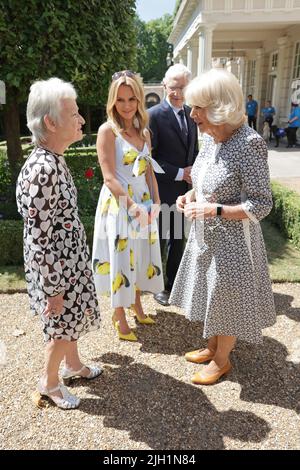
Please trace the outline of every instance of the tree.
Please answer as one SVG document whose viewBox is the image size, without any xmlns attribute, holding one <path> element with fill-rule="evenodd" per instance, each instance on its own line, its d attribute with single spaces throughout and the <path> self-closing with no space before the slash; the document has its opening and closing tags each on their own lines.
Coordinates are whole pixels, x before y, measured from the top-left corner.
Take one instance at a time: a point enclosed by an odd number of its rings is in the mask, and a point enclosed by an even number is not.
<svg viewBox="0 0 300 470">
<path fill-rule="evenodd" d="M 12 171 L 15 175 L 18 162 L 22 156 L 19 136 L 19 116 L 18 107 L 20 102 L 25 100 L 29 91 L 30 84 L 37 79 L 46 79 L 54 75 L 73 82 L 79 93 L 80 101 L 89 104 L 102 104 L 106 102 L 107 88 L 113 71 L 135 66 L 136 50 L 134 32 L 135 0 L 123 0 L 119 2 L 111 0 L 73 0 L 21 0 L 0 0 L 0 78 L 6 82 L 7 102 L 4 108 L 4 120 L 7 142 L 8 157 Z"/>
<path fill-rule="evenodd" d="M 175 17 L 181 5 L 182 1 L 183 0 L 176 0 L 176 2 L 174 10 L 174 17 Z"/>
<path fill-rule="evenodd" d="M 160 82 L 164 76 L 165 72 L 167 68 L 166 59 L 168 51 L 168 45 L 167 40 L 172 28 L 173 15 L 166 14 L 161 18 L 150 21 L 146 23 L 141 20 L 137 17 L 135 21 L 137 33 L 137 58 L 138 70 L 142 76 L 145 82 Z"/>
</svg>

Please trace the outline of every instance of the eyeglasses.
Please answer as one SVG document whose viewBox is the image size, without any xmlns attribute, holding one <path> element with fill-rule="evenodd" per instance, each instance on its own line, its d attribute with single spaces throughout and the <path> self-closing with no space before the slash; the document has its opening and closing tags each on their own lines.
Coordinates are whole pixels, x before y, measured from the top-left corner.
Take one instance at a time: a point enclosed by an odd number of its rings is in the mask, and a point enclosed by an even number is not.
<svg viewBox="0 0 300 470">
<path fill-rule="evenodd" d="M 125 71 L 121 71 L 115 72 L 112 76 L 112 80 L 114 81 L 119 79 L 120 77 L 125 76 L 132 78 L 136 75 L 136 72 L 134 72 L 130 70 L 123 70 Z"/>
</svg>

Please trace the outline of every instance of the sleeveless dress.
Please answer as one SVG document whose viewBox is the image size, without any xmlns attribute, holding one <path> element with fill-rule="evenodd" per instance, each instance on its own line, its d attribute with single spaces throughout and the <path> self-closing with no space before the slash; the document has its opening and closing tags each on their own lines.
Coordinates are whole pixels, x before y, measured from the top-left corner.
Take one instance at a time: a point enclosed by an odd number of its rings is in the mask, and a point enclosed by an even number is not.
<svg viewBox="0 0 300 470">
<path fill-rule="evenodd" d="M 103 184 L 100 194 L 95 217 L 95 223 L 92 262 L 96 290 L 98 295 L 111 295 L 111 308 L 128 307 L 135 303 L 136 289 L 153 293 L 161 292 L 164 288 L 158 228 L 156 220 L 144 228 L 141 228 L 137 220 L 129 215 L 121 200 L 117 201 L 107 186 Z M 145 175 L 150 163 L 156 172 L 164 173 L 159 165 L 151 157 L 146 141 L 142 150 L 140 151 L 130 143 L 119 133 L 113 129 L 115 136 L 116 177 L 124 189 L 135 202 L 147 208 L 151 202 L 151 188 L 148 187 Z"/>
</svg>

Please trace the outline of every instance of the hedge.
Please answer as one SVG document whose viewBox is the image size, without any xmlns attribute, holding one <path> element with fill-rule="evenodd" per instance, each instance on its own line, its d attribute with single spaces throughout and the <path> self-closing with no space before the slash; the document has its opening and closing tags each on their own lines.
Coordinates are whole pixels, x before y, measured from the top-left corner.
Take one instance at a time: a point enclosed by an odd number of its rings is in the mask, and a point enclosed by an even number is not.
<svg viewBox="0 0 300 470">
<path fill-rule="evenodd" d="M 95 147 L 87 147 L 85 148 L 71 148 L 66 151 L 65 158 L 67 164 L 72 174 L 78 193 L 78 204 L 80 217 L 89 216 L 94 216 L 99 195 L 100 190 L 102 185 L 103 179 L 98 161 Z M 19 218 L 16 207 L 15 198 L 15 185 L 11 183 L 11 178 L 10 171 L 6 155 L 6 152 L 0 150 L 0 219 L 9 220 L 15 220 Z M 91 167 L 95 175 L 90 179 L 85 178 L 85 171 Z"/>
<path fill-rule="evenodd" d="M 294 191 L 289 189 L 278 182 L 272 181 L 273 208 L 268 218 L 272 223 L 280 229 L 281 233 L 291 240 L 296 247 L 300 249 L 300 194 Z"/>
<path fill-rule="evenodd" d="M 23 220 L 8 220 L 6 221 L 0 221 L 0 266 L 7 265 L 23 265 Z M 85 228 L 88 244 L 91 250 L 93 241 L 94 217 L 89 216 L 81 219 Z"/>
</svg>

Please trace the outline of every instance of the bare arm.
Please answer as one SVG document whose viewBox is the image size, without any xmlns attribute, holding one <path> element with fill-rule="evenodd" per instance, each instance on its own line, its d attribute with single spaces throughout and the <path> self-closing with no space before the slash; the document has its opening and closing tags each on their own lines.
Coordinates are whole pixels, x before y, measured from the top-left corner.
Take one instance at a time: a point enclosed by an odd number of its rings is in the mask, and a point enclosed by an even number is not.
<svg viewBox="0 0 300 470">
<path fill-rule="evenodd" d="M 115 170 L 116 163 L 115 150 L 115 136 L 109 124 L 105 123 L 99 128 L 97 140 L 97 150 L 98 158 L 101 169 L 103 175 L 104 183 L 109 189 L 118 202 L 120 197 L 125 198 L 127 207 L 131 207 L 134 203 L 134 202 L 124 190 L 124 189 L 116 177 Z"/>
<path fill-rule="evenodd" d="M 154 204 L 156 204 L 160 205 L 160 199 L 158 186 L 155 174 L 151 165 L 148 165 L 146 176 L 147 185 L 148 185 L 150 191 L 152 191 L 151 198 L 152 196 Z M 151 149 L 151 140 L 149 131 L 147 129 L 146 137 L 146 141 L 149 149 Z"/>
</svg>

